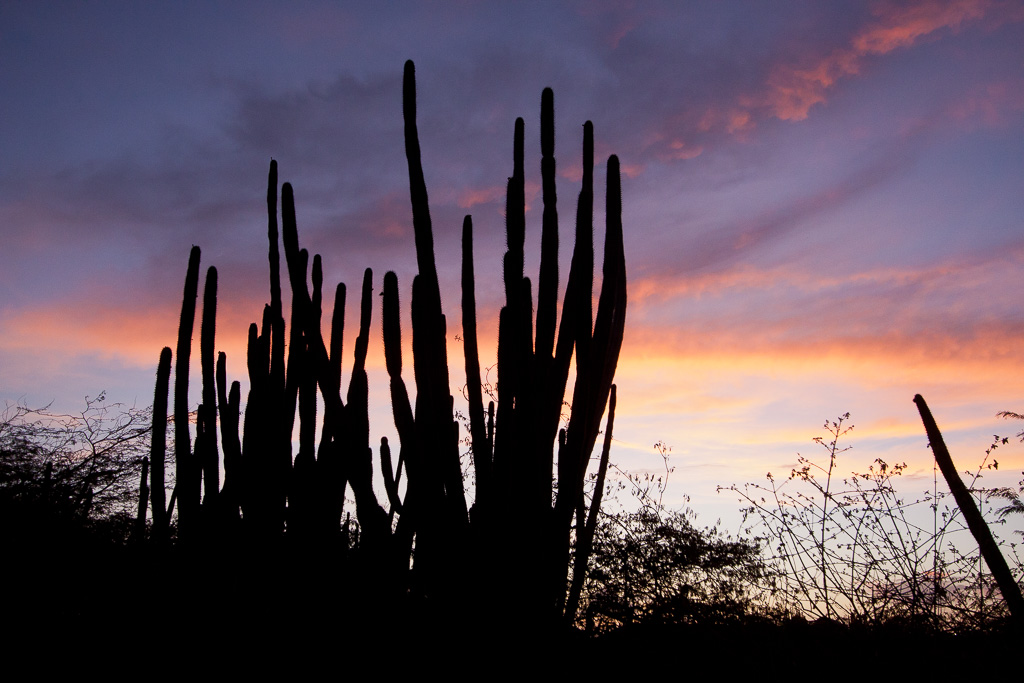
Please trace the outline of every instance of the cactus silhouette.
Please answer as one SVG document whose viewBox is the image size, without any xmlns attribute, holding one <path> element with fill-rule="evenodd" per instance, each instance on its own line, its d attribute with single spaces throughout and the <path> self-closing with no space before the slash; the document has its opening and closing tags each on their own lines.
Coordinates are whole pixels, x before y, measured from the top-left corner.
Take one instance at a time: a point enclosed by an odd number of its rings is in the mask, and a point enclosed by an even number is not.
<svg viewBox="0 0 1024 683">
<path fill-rule="evenodd" d="M 189 421 L 188 397 L 189 367 L 199 277 L 200 247 L 193 246 L 190 254 L 185 283 L 177 343 L 174 399 L 176 495 L 178 506 L 179 536 L 186 538 L 192 533 L 199 507 L 199 488 L 192 485 L 200 483 L 192 474 L 199 469 L 193 459 Z"/>
<path fill-rule="evenodd" d="M 287 546 L 349 564 L 354 579 L 387 604 L 412 598 L 429 611 L 500 610 L 512 624 L 521 618 L 552 626 L 575 615 L 600 500 L 596 494 L 588 515 L 582 488 L 606 404 L 610 411 L 598 474 L 600 486 L 606 472 L 614 408 L 613 377 L 622 341 L 626 302 L 618 160 L 609 158 L 603 275 L 595 318 L 592 303 L 594 283 L 593 208 L 593 125 L 584 124 L 584 181 L 578 200 L 572 260 L 558 319 L 558 221 L 555 179 L 553 94 L 546 88 L 541 97 L 541 167 L 544 206 L 535 322 L 531 280 L 524 275 L 525 210 L 525 123 L 517 118 L 513 136 L 513 168 L 506 195 L 506 250 L 502 263 L 505 298 L 499 315 L 497 400 L 484 409 L 478 345 L 472 219 L 466 215 L 462 236 L 462 330 L 475 491 L 469 509 L 460 461 L 460 434 L 450 387 L 447 336 L 416 122 L 416 92 L 413 63 L 405 63 L 403 110 L 417 266 L 410 296 L 414 401 L 403 375 L 400 285 L 393 271 L 383 276 L 382 337 L 398 444 L 380 439 L 379 460 L 385 487 L 386 509 L 374 491 L 366 364 L 372 315 L 373 273 L 366 268 L 360 292 L 359 323 L 346 393 L 342 396 L 342 360 L 346 286 L 337 284 L 329 347 L 322 332 L 323 261 L 300 246 L 293 188 L 286 182 L 280 188 L 281 230 L 278 234 L 278 165 L 271 160 L 267 191 L 270 295 L 260 323 L 249 326 L 247 360 L 250 385 L 241 432 L 239 382 L 228 385 L 226 355 L 215 353 L 217 270 L 209 268 L 205 289 L 200 349 L 203 388 L 193 452 L 188 421 L 188 365 L 198 286 L 199 247 L 190 256 L 179 330 L 174 402 L 179 541 L 225 539 L 226 534 L 263 548 Z M 166 422 L 165 412 L 155 411 L 152 487 L 154 527 L 167 528 L 156 422 Z M 290 326 L 285 326 L 280 267 L 283 250 L 291 296 Z M 576 368 L 571 409 L 565 428 L 559 430 L 573 356 Z M 163 350 L 155 395 L 166 394 L 171 351 Z M 353 493 L 359 536 L 349 537 L 344 492 Z M 298 452 L 292 458 L 292 436 L 298 418 Z M 570 547 L 575 533 L 577 551 L 570 569 Z M 224 483 L 221 487 L 219 452 L 224 452 Z M 318 401 L 324 407 L 317 439 Z"/>
<path fill-rule="evenodd" d="M 172 354 L 170 347 L 164 347 L 161 352 L 158 366 L 153 408 L 152 443 L 150 455 L 151 471 L 150 487 L 152 507 L 152 540 L 162 546 L 167 540 L 168 532 L 169 512 L 166 506 L 165 481 L 166 437 L 169 384 Z"/>
<path fill-rule="evenodd" d="M 474 556 L 483 558 L 487 573 L 508 574 L 495 582 L 510 587 L 507 605 L 522 605 L 529 614 L 563 614 L 573 515 L 583 504 L 583 481 L 608 397 L 622 339 L 626 298 L 618 165 L 616 157 L 609 159 L 604 275 L 596 322 L 591 307 L 593 282 L 592 205 L 593 126 L 584 126 L 584 179 L 577 210 L 576 241 L 555 347 L 555 304 L 557 300 L 557 218 L 554 176 L 553 96 L 549 90 L 542 95 L 542 168 L 545 205 L 536 342 L 530 279 L 523 276 L 525 229 L 524 122 L 517 119 L 513 139 L 513 174 L 509 180 L 506 204 L 505 305 L 500 312 L 498 344 L 498 404 L 492 432 L 484 421 L 477 343 L 471 218 L 463 222 L 463 326 L 471 437 L 477 482 L 474 507 L 468 521 L 458 465 L 458 433 L 453 427 L 445 342 L 445 316 L 441 313 L 428 200 L 424 183 L 415 117 L 414 65 L 407 61 L 403 95 L 407 154 L 419 274 L 414 278 L 412 304 L 414 370 L 418 395 L 411 428 L 401 369 L 396 287 L 385 277 L 384 336 L 395 418 L 408 468 L 408 485 L 403 515 L 411 515 L 416 543 L 417 584 L 445 594 L 445 577 L 458 576 L 450 561 L 467 561 L 459 551 L 467 537 L 482 546 Z M 556 505 L 551 506 L 555 442 L 573 350 L 578 368 L 568 428 L 559 439 Z M 502 559 L 512 547 L 519 556 L 515 568 Z"/>
</svg>

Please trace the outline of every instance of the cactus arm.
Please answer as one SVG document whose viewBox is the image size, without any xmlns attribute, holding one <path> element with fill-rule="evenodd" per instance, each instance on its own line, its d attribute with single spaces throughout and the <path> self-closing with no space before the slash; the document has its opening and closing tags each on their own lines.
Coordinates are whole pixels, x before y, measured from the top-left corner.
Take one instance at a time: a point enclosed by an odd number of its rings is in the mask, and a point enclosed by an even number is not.
<svg viewBox="0 0 1024 683">
<path fill-rule="evenodd" d="M 277 194 L 278 170 L 276 161 L 271 160 L 268 182 L 267 202 L 268 212 L 268 257 L 270 272 L 270 286 L 271 300 L 270 307 L 269 354 L 269 385 L 275 402 L 282 400 L 285 383 L 285 370 L 284 337 L 285 333 L 280 275 L 280 254 L 278 245 Z M 290 443 L 290 433 L 286 438 Z"/>
<path fill-rule="evenodd" d="M 311 304 L 307 283 L 308 252 L 299 249 L 296 215 L 292 185 L 286 182 L 282 186 L 281 195 L 282 217 L 282 238 L 292 295 L 291 327 L 289 335 L 289 345 L 285 380 L 284 413 L 284 433 L 288 435 L 288 457 L 290 461 L 290 436 L 293 429 L 298 390 L 301 382 L 298 371 L 301 361 L 301 353 L 305 346 L 302 338 L 306 325 L 307 310 Z"/>
<path fill-rule="evenodd" d="M 188 404 L 189 363 L 198 289 L 200 250 L 198 246 L 193 246 L 190 255 L 185 284 L 179 326 L 176 356 L 174 402 L 176 479 L 176 487 L 182 487 L 179 505 L 179 534 L 186 538 L 192 533 L 191 528 L 199 503 L 197 490 L 194 497 L 189 483 L 193 476 L 193 467 Z"/>
<path fill-rule="evenodd" d="M 614 383 L 610 389 L 607 423 L 599 466 L 594 485 L 594 491 L 585 526 L 578 531 L 574 561 L 573 578 L 564 613 L 565 622 L 570 625 L 575 621 L 583 586 L 586 578 L 587 567 L 592 550 L 609 461 L 616 403 L 616 391 Z M 582 495 L 580 499 L 582 505 Z"/>
<path fill-rule="evenodd" d="M 142 466 L 139 487 L 139 496 L 134 531 L 134 539 L 136 543 L 140 543 L 144 541 L 146 524 L 146 514 L 149 503 L 150 492 L 148 482 L 150 461 L 148 457 L 142 457 Z"/>
<path fill-rule="evenodd" d="M 386 492 L 392 509 L 392 515 L 395 512 L 401 513 L 402 505 L 398 490 L 398 484 L 400 480 L 400 470 L 394 470 L 392 464 L 392 457 L 388 441 L 386 437 L 382 437 L 380 447 L 381 462 Z"/>
<path fill-rule="evenodd" d="M 208 505 L 214 506 L 220 489 L 220 472 L 219 451 L 217 443 L 217 426 L 216 375 L 214 357 L 218 278 L 216 267 L 211 266 L 208 270 L 204 289 L 203 310 L 201 329 L 200 354 L 202 377 L 202 390 L 206 442 L 203 447 L 204 457 L 202 464 L 205 500 Z"/>
<path fill-rule="evenodd" d="M 553 352 L 556 320 L 558 278 L 558 229 L 557 198 L 555 178 L 553 91 L 546 87 L 542 93 L 541 110 L 541 159 L 543 208 L 540 268 L 538 282 L 538 289 L 535 352 L 539 362 L 548 365 Z M 537 372 L 542 375 L 546 374 L 546 368 Z"/>
<path fill-rule="evenodd" d="M 461 273 L 462 293 L 462 323 L 467 395 L 473 458 L 476 477 L 476 493 L 475 500 L 477 505 L 488 505 L 492 454 L 487 441 L 482 399 L 481 380 L 476 322 L 475 279 L 473 256 L 472 218 L 468 215 L 464 218 L 462 237 L 462 269 Z"/>
<path fill-rule="evenodd" d="M 416 95 L 414 67 L 411 61 L 406 63 L 403 82 L 403 106 L 406 154 L 409 168 L 410 190 L 417 255 L 418 273 L 413 279 L 412 318 L 413 355 L 417 394 L 415 413 L 418 449 L 415 458 L 423 460 L 422 472 L 428 477 L 422 499 L 424 520 L 446 509 L 451 524 L 463 524 L 466 520 L 466 505 L 461 483 L 457 433 L 454 428 L 446 348 L 446 321 L 442 311 L 434 254 L 432 229 L 416 125 Z M 458 514 L 463 518 L 457 522 L 453 519 Z"/>
<path fill-rule="evenodd" d="M 503 267 L 507 306 L 514 307 L 519 303 L 520 283 L 523 277 L 524 261 L 525 220 L 524 133 L 524 120 L 518 117 L 515 122 L 513 152 L 514 161 L 513 174 L 508 180 L 508 187 L 506 197 L 506 232 L 507 250 L 503 262 Z"/>
<path fill-rule="evenodd" d="M 421 155 L 416 122 L 416 98 L 415 69 L 413 63 L 410 59 L 405 63 L 403 81 L 403 109 L 405 148 L 408 164 L 410 184 L 410 196 L 412 207 L 418 270 L 431 284 L 431 297 L 436 297 L 438 308 L 440 301 L 435 262 L 431 219 L 429 211 L 429 204 L 421 160 Z"/>
<path fill-rule="evenodd" d="M 581 431 L 577 433 L 582 439 L 575 485 L 582 490 L 587 461 L 596 441 L 599 422 L 607 401 L 622 342 L 626 305 L 626 282 L 621 221 L 621 194 L 618 158 L 612 155 L 608 163 L 606 199 L 606 231 L 602 286 L 593 338 L 590 349 L 590 359 L 586 366 L 590 369 L 583 395 Z"/>
<path fill-rule="evenodd" d="M 601 367 L 601 377 L 598 395 L 598 403 L 602 408 L 611 386 L 621 348 L 624 331 L 626 306 L 626 274 L 621 216 L 621 186 L 618 156 L 612 155 L 609 159 L 607 169 L 605 253 L 603 267 L 603 279 L 595 328 L 595 345 L 601 350 L 595 360 Z"/>
<path fill-rule="evenodd" d="M 574 255 L 571 268 L 578 267 L 579 271 L 573 304 L 577 309 L 573 317 L 576 352 L 577 373 L 588 371 L 586 366 L 589 356 L 589 345 L 592 333 L 593 315 L 592 306 L 594 268 L 593 225 L 593 179 L 594 151 L 593 124 L 588 121 L 584 124 L 583 173 L 582 186 L 578 202 Z M 580 257 L 577 262 L 577 251 Z"/>
<path fill-rule="evenodd" d="M 589 121 L 584 124 L 583 157 L 583 182 L 577 205 L 576 229 L 573 251 L 558 329 L 554 360 L 551 369 L 547 393 L 547 399 L 541 419 L 544 443 L 552 442 L 558 430 L 570 363 L 575 348 L 577 357 L 577 374 L 581 370 L 579 366 L 586 363 L 585 355 L 588 344 L 591 321 L 591 305 L 593 270 L 592 221 L 593 192 L 592 185 L 593 151 L 593 126 Z"/>
<path fill-rule="evenodd" d="M 226 476 L 239 466 L 239 460 L 241 456 L 238 431 L 239 422 L 240 386 L 239 382 L 233 382 L 229 390 L 227 385 L 226 364 L 226 356 L 225 352 L 219 352 L 216 371 L 217 376 L 218 403 L 220 408 L 221 430 L 221 438 L 224 449 L 224 464 Z"/>
<path fill-rule="evenodd" d="M 401 376 L 402 358 L 399 297 L 396 273 L 388 271 L 384 278 L 382 317 L 383 338 L 386 366 L 390 379 L 392 406 L 395 423 L 399 436 L 403 452 L 411 452 L 415 442 L 415 423 L 407 388 Z"/>
<path fill-rule="evenodd" d="M 153 527 L 152 536 L 155 543 L 160 544 L 166 543 L 168 519 L 165 515 L 166 505 L 165 477 L 166 437 L 169 383 L 172 355 L 170 347 L 163 347 L 159 360 L 154 398 L 152 439 L 150 455 L 151 465 L 151 494 Z"/>
<path fill-rule="evenodd" d="M 276 160 L 271 159 L 268 177 L 267 206 L 268 210 L 268 235 L 269 249 L 268 256 L 270 275 L 271 307 L 276 316 L 281 316 L 283 308 L 280 278 L 280 258 L 278 246 L 277 199 L 278 168 Z"/>
<path fill-rule="evenodd" d="M 386 514 L 380 506 L 372 487 L 372 451 L 369 445 L 368 386 L 365 364 L 372 307 L 372 271 L 368 267 L 364 273 L 361 302 L 360 333 L 355 342 L 355 358 L 347 396 L 348 402 L 345 421 L 346 429 L 345 437 L 347 452 L 346 474 L 356 500 L 357 516 L 368 540 L 375 542 L 390 531 L 386 526 Z"/>
<path fill-rule="evenodd" d="M 338 283 L 336 290 L 331 325 L 330 358 L 330 373 L 340 386 L 342 368 L 343 348 L 344 322 L 346 299 L 347 294 L 345 283 Z"/>
<path fill-rule="evenodd" d="M 513 466 L 510 461 L 514 452 L 513 438 L 516 432 L 513 407 L 514 397 L 514 380 L 518 367 L 513 340 L 514 312 L 506 305 L 500 310 L 499 319 L 497 362 L 499 375 L 497 387 L 497 405 L 494 417 L 494 445 L 493 466 L 495 479 L 501 504 L 505 503 L 505 498 L 511 494 L 512 483 L 510 474 Z"/>
<path fill-rule="evenodd" d="M 218 355 L 216 373 L 221 436 L 224 453 L 225 482 L 221 492 L 221 506 L 230 516 L 237 517 L 238 509 L 237 489 L 240 485 L 241 447 L 238 433 L 240 409 L 240 382 L 233 382 L 229 391 L 227 387 L 226 362 L 226 354 L 221 351 Z"/>
</svg>

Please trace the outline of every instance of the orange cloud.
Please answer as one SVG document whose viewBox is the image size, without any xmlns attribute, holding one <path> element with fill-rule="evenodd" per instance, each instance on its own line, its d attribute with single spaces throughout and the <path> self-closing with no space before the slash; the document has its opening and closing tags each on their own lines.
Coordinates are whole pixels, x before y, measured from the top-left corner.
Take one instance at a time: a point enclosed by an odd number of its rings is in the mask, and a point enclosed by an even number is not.
<svg viewBox="0 0 1024 683">
<path fill-rule="evenodd" d="M 167 346 L 175 349 L 180 306 L 143 308 L 137 311 L 85 307 L 62 303 L 19 313 L 5 320 L 2 347 L 7 350 L 27 350 L 68 355 L 96 355 L 106 358 L 117 358 L 130 365 L 155 367 L 161 348 Z M 219 309 L 216 349 L 228 353 L 230 373 L 244 374 L 248 325 L 251 321 L 234 312 Z M 197 308 L 193 339 L 193 355 L 197 354 L 201 325 L 202 305 L 201 296 Z M 255 311 L 262 313 L 262 304 Z"/>
<path fill-rule="evenodd" d="M 919 392 L 929 400 L 951 445 L 969 467 L 993 432 L 1012 434 L 1017 425 L 1000 425 L 994 412 L 1018 404 L 1021 381 L 1019 330 L 993 327 L 979 331 L 973 339 L 957 339 L 939 334 L 908 336 L 892 334 L 858 338 L 791 341 L 752 338 L 705 328 L 671 331 L 633 327 L 628 329 L 616 375 L 620 401 L 616 426 L 625 441 L 630 433 L 651 434 L 710 460 L 721 459 L 729 463 L 730 475 L 746 477 L 779 467 L 779 461 L 795 443 L 814 449 L 809 442 L 822 418 L 850 409 L 859 428 L 852 437 L 857 442 L 871 441 L 869 451 L 852 455 L 867 464 L 875 457 L 910 462 L 930 472 L 930 462 L 920 421 L 910 398 Z M 1007 458 L 1023 461 L 1019 453 L 1006 452 Z M 908 449 L 906 439 L 922 441 Z"/>
</svg>

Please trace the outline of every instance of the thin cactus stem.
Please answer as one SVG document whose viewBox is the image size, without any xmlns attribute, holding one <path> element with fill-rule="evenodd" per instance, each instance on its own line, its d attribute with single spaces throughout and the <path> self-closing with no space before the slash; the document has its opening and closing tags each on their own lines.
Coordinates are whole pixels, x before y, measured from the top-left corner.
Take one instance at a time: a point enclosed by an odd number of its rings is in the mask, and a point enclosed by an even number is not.
<svg viewBox="0 0 1024 683">
<path fill-rule="evenodd" d="M 598 471 L 594 483 L 593 494 L 585 526 L 578 526 L 574 559 L 573 577 L 564 612 L 565 622 L 570 625 L 574 623 L 578 612 L 579 602 L 586 577 L 588 562 L 593 549 L 593 541 L 597 525 L 609 461 L 613 430 L 616 404 L 616 389 L 614 383 L 610 389 L 607 421 Z M 578 504 L 583 505 L 582 495 Z"/>
<path fill-rule="evenodd" d="M 307 282 L 307 270 L 308 262 L 303 260 L 302 252 L 299 248 L 293 190 L 290 183 L 283 183 L 281 197 L 282 213 L 282 239 L 292 295 L 291 326 L 289 337 L 289 347 L 286 372 L 286 381 L 284 401 L 285 431 L 290 436 L 293 429 L 301 374 L 298 369 L 302 361 L 301 356 L 305 345 L 302 339 L 310 300 Z M 289 439 L 288 460 L 291 460 Z"/>
<path fill-rule="evenodd" d="M 336 378 L 340 387 L 342 367 L 344 324 L 346 297 L 346 287 L 344 283 L 339 283 L 336 288 L 331 327 L 330 357 L 331 377 Z"/>
<path fill-rule="evenodd" d="M 189 427 L 188 392 L 190 355 L 199 277 L 200 250 L 198 246 L 192 246 L 185 283 L 177 343 L 174 400 L 176 481 L 179 494 L 179 536 L 183 539 L 188 539 L 192 532 L 192 527 L 199 504 L 199 491 L 192 488 L 194 465 Z"/>
<path fill-rule="evenodd" d="M 356 500 L 357 516 L 367 541 L 379 545 L 390 532 L 387 522 L 387 515 L 380 506 L 372 487 L 372 465 L 373 455 L 369 443 L 368 394 L 368 383 L 365 365 L 372 307 L 372 270 L 368 268 L 364 272 L 361 301 L 360 333 L 357 339 L 352 373 L 347 395 L 348 403 L 345 413 L 347 459 L 346 472 Z"/>
<path fill-rule="evenodd" d="M 475 280 L 473 256 L 473 229 L 471 217 L 467 215 L 464 219 L 462 237 L 462 322 L 467 394 L 474 468 L 476 477 L 476 505 L 482 509 L 489 505 L 492 452 L 487 440 L 482 399 L 481 379 L 476 322 Z"/>
<path fill-rule="evenodd" d="M 608 396 L 621 345 L 625 319 L 626 281 L 622 244 L 619 165 L 616 157 L 612 156 L 608 163 L 606 222 L 606 239 L 602 286 L 596 323 L 592 339 L 589 334 L 577 337 L 577 373 L 573 396 L 573 408 L 565 438 L 559 447 L 558 464 L 558 491 L 555 508 L 556 527 L 560 535 L 555 558 L 568 558 L 570 520 L 580 501 L 589 456 L 595 444 L 600 421 Z M 564 596 L 564 589 L 555 582 L 555 596 Z M 583 334 L 577 318 L 578 334 Z M 574 257 L 573 270 L 578 265 Z M 592 147 L 592 140 L 584 147 Z"/>
<path fill-rule="evenodd" d="M 143 457 L 139 488 L 139 496 L 135 526 L 133 535 L 136 543 L 144 542 L 146 525 L 146 514 L 150 496 L 150 490 L 148 481 L 150 461 L 148 457 Z"/>
<path fill-rule="evenodd" d="M 545 366 L 550 364 L 553 351 L 556 320 L 558 278 L 558 230 L 557 197 L 555 178 L 556 165 L 554 155 L 554 116 L 553 93 L 550 88 L 545 88 L 542 94 L 541 107 L 541 159 L 543 209 L 540 268 L 538 282 L 538 293 L 535 352 L 539 363 Z M 546 376 L 547 367 L 538 367 L 538 374 Z"/>
<path fill-rule="evenodd" d="M 431 296 L 436 295 L 438 310 L 440 306 L 439 293 L 434 255 L 433 239 L 428 197 L 422 168 L 421 157 L 416 120 L 416 99 L 415 70 L 413 62 L 410 60 L 405 63 L 403 81 L 403 109 L 405 148 L 408 164 L 410 183 L 410 196 L 412 208 L 418 268 L 420 275 L 427 278 L 432 284 Z"/>
<path fill-rule="evenodd" d="M 576 297 L 572 305 L 578 309 L 574 314 L 577 373 L 586 373 L 590 339 L 592 332 L 592 292 L 594 274 L 593 221 L 593 187 L 594 141 L 593 124 L 588 120 L 584 125 L 583 158 L 583 173 L 582 186 L 578 203 L 576 238 L 572 268 L 577 267 L 576 250 L 580 255 L 578 263 L 580 271 L 577 281 Z"/>
<path fill-rule="evenodd" d="M 217 377 L 217 397 L 220 415 L 221 437 L 224 453 L 225 482 L 222 491 L 222 498 L 229 490 L 231 494 L 230 501 L 221 504 L 228 514 L 237 517 L 238 501 L 235 490 L 240 484 L 241 450 L 239 436 L 240 382 L 233 382 L 229 391 L 227 386 L 226 357 L 225 352 L 219 352 L 216 371 Z"/>
<path fill-rule="evenodd" d="M 268 256 L 270 276 L 271 307 L 275 315 L 281 316 L 283 309 L 280 276 L 280 259 L 278 245 L 277 200 L 278 169 L 277 162 L 271 159 L 268 177 L 267 205 L 268 209 L 268 231 L 269 251 Z"/>
<path fill-rule="evenodd" d="M 509 178 L 506 199 L 506 234 L 507 250 L 504 260 L 504 279 L 506 294 L 506 305 L 513 308 L 517 307 L 519 303 L 520 283 L 523 277 L 524 267 L 525 213 L 524 138 L 524 120 L 518 117 L 515 122 L 513 148 L 513 175 Z"/>
<path fill-rule="evenodd" d="M 411 455 L 416 443 L 415 422 L 406 385 L 401 376 L 402 360 L 400 314 L 397 275 L 389 271 L 384 277 L 382 323 L 386 366 L 390 379 L 392 409 L 396 426 L 402 446 L 402 454 L 408 454 L 405 459 L 414 467 L 415 457 Z"/>
<path fill-rule="evenodd" d="M 217 443 L 217 427 L 216 376 L 214 354 L 218 277 L 216 268 L 212 266 L 208 270 L 204 289 L 203 310 L 201 329 L 200 354 L 202 377 L 202 394 L 205 413 L 204 418 L 207 442 L 203 445 L 204 459 L 202 463 L 204 486 L 204 502 L 212 508 L 216 506 L 216 499 L 220 489 L 220 472 L 219 451 Z"/>
<path fill-rule="evenodd" d="M 454 423 L 447 361 L 446 338 L 446 321 L 442 312 L 434 253 L 429 204 L 423 175 L 416 122 L 416 93 L 414 68 L 411 61 L 406 63 L 403 84 L 403 111 L 405 123 L 405 139 L 417 256 L 418 272 L 413 281 L 412 314 L 413 358 L 417 392 L 415 416 L 418 443 L 422 449 L 415 456 L 423 459 L 424 489 L 424 518 L 443 513 L 451 526 L 465 524 L 467 513 L 459 466 L 458 441 Z M 431 539 L 423 546 L 417 545 L 421 557 L 432 556 Z"/>
<path fill-rule="evenodd" d="M 319 254 L 315 254 L 313 259 L 312 270 L 312 274 L 313 290 L 311 303 L 312 307 L 312 316 L 309 322 L 310 326 L 319 329 L 321 325 L 322 317 L 322 293 L 323 275 L 321 258 Z"/>
<path fill-rule="evenodd" d="M 160 353 L 154 397 L 152 439 L 150 455 L 151 467 L 151 481 L 150 488 L 152 503 L 152 537 L 154 542 L 161 545 L 167 541 L 168 521 L 166 514 L 165 469 L 166 449 L 166 436 L 169 384 L 172 356 L 170 347 L 164 347 Z"/>
<path fill-rule="evenodd" d="M 392 465 L 392 457 L 387 437 L 381 437 L 380 449 L 382 468 L 382 472 L 384 479 L 385 487 L 391 508 L 390 515 L 393 516 L 396 512 L 401 514 L 402 505 L 398 489 L 401 474 L 400 469 L 394 469 Z"/>
</svg>

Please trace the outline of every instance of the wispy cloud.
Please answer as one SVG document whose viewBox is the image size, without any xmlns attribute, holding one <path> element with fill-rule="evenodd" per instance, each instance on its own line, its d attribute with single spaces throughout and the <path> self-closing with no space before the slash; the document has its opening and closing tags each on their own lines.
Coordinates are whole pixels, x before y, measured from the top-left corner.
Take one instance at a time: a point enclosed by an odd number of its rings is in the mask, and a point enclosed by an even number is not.
<svg viewBox="0 0 1024 683">
<path fill-rule="evenodd" d="M 769 76 L 766 93 L 748 98 L 748 104 L 766 106 L 772 115 L 783 120 L 799 121 L 805 119 L 812 107 L 826 101 L 827 94 L 841 79 L 858 74 L 868 58 L 910 47 L 923 40 L 946 31 L 954 32 L 966 25 L 981 19 L 998 7 L 996 3 L 986 0 L 927 0 L 908 4 L 881 3 L 874 8 L 875 20 L 856 33 L 848 44 L 820 57 L 810 57 L 805 64 L 786 64 L 777 66 Z"/>
</svg>

